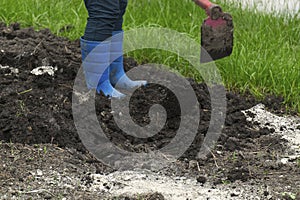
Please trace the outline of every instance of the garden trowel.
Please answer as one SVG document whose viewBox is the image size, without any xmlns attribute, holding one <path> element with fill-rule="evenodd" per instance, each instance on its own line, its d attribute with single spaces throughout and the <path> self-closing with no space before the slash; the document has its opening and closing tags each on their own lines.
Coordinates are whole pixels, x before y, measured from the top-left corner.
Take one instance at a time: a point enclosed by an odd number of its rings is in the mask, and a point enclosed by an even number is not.
<svg viewBox="0 0 300 200">
<path fill-rule="evenodd" d="M 208 16 L 202 24 L 201 29 L 201 47 L 200 63 L 204 63 L 219 59 L 225 57 L 229 56 L 232 52 L 233 46 L 233 23 L 231 15 L 223 12 L 220 6 L 214 4 L 207 0 L 194 0 L 197 4 L 205 10 Z"/>
</svg>

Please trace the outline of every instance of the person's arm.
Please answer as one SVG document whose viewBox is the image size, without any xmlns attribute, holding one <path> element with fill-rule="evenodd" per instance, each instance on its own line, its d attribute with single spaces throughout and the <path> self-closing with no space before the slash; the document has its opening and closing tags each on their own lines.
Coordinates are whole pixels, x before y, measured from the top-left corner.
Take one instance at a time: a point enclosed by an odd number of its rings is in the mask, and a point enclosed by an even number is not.
<svg viewBox="0 0 300 200">
<path fill-rule="evenodd" d="M 199 6 L 207 12 L 205 13 L 213 19 L 218 19 L 221 15 L 222 17 L 222 11 L 221 7 L 217 5 L 212 3 L 208 0 L 192 0 L 196 3 L 195 4 Z"/>
<path fill-rule="evenodd" d="M 193 0 L 195 3 L 196 4 L 205 10 L 206 10 L 212 6 L 213 5 L 210 1 L 206 0 Z"/>
</svg>

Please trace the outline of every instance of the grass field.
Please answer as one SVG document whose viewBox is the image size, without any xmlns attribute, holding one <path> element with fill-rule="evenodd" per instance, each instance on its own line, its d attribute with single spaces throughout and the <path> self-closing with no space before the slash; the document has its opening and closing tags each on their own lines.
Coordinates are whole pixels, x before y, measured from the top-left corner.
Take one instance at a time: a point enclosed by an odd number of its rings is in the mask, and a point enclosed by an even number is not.
<svg viewBox="0 0 300 200">
<path fill-rule="evenodd" d="M 252 11 L 244 11 L 236 5 L 226 4 L 216 1 L 222 6 L 225 11 L 231 13 L 234 19 L 235 29 L 235 39 L 234 52 L 230 57 L 217 61 L 217 65 L 221 72 L 226 86 L 230 89 L 238 89 L 242 91 L 249 90 L 258 97 L 262 97 L 266 94 L 272 94 L 284 96 L 287 107 L 300 111 L 300 18 L 287 18 L 283 16 L 277 17 L 260 13 L 256 14 Z M 0 20 L 7 23 L 16 22 L 20 22 L 23 27 L 33 26 L 37 29 L 50 28 L 55 34 L 73 39 L 78 39 L 83 33 L 86 21 L 87 14 L 82 0 L 21 0 L 17 1 L 5 0 L 0 1 Z M 125 19 L 125 24 L 124 28 L 126 30 L 137 27 L 165 27 L 185 33 L 196 40 L 200 41 L 199 34 L 200 26 L 205 16 L 203 11 L 197 7 L 189 0 L 174 1 L 164 0 L 129 0 L 129 4 Z M 187 62 L 170 53 L 150 50 L 132 52 L 130 55 L 135 57 L 140 62 L 145 60 L 150 62 L 166 64 L 180 71 L 184 75 L 200 80 L 193 70 L 189 70 Z"/>
</svg>

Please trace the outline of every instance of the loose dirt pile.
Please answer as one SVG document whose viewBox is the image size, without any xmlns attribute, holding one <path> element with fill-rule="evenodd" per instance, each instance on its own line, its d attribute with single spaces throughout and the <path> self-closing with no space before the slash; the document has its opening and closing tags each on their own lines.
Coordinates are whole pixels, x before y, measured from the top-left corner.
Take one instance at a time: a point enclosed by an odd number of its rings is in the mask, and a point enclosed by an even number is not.
<svg viewBox="0 0 300 200">
<path fill-rule="evenodd" d="M 72 41 L 52 35 L 49 30 L 35 31 L 31 28 L 21 29 L 18 23 L 7 27 L 0 23 L 0 138 L 3 142 L 1 146 L 0 177 L 0 196 L 9 199 L 13 197 L 28 198 L 64 199 L 75 198 L 96 199 L 115 196 L 107 193 L 114 190 L 109 186 L 102 190 L 92 190 L 95 186 L 95 174 L 105 174 L 113 171 L 93 158 L 82 144 L 74 126 L 72 111 L 72 89 L 74 80 L 81 63 L 79 41 Z M 284 164 L 280 161 L 281 157 L 286 151 L 286 141 L 272 132 L 276 131 L 271 127 L 260 128 L 253 123 L 248 121 L 242 111 L 249 109 L 259 103 L 265 104 L 268 108 L 276 113 L 282 113 L 282 99 L 270 96 L 259 102 L 250 95 L 243 95 L 233 92 L 227 92 L 227 113 L 225 125 L 217 146 L 205 159 L 195 159 L 210 122 L 210 96 L 206 85 L 189 80 L 195 92 L 200 105 L 201 119 L 194 142 L 179 160 L 159 173 L 155 172 L 156 176 L 183 177 L 196 181 L 200 190 L 204 187 L 218 188 L 222 191 L 227 191 L 234 186 L 234 191 L 243 185 L 245 193 L 237 192 L 228 192 L 239 199 L 244 198 L 250 198 L 251 191 L 247 185 L 252 183 L 256 189 L 252 197 L 259 197 L 263 199 L 275 199 L 282 196 L 286 192 L 292 194 L 284 196 L 292 196 L 299 192 L 300 178 L 299 159 Z M 153 84 L 146 87 L 138 89 L 131 98 L 130 113 L 137 124 L 144 125 L 149 123 L 148 111 L 151 105 L 158 104 L 164 106 L 168 114 L 166 125 L 158 134 L 151 138 L 143 139 L 138 139 L 125 134 L 116 125 L 111 115 L 110 101 L 102 95 L 96 95 L 96 109 L 98 118 L 105 125 L 106 133 L 113 143 L 117 144 L 127 150 L 138 152 L 154 148 L 160 148 L 169 143 L 176 133 L 180 120 L 179 104 L 173 93 L 161 86 Z M 164 199 L 163 195 L 154 191 L 144 189 L 147 194 L 137 194 L 136 199 Z M 127 71 L 138 65 L 133 59 L 127 58 L 124 63 Z M 206 196 L 210 196 L 209 191 Z"/>
</svg>

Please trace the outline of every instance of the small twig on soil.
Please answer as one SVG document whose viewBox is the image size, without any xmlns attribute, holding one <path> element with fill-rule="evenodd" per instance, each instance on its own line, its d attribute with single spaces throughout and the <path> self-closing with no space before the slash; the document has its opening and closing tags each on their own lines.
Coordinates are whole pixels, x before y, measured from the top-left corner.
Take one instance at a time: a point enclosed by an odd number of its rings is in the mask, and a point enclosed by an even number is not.
<svg viewBox="0 0 300 200">
<path fill-rule="evenodd" d="M 213 153 L 211 150 L 209 150 L 211 154 L 213 157 L 215 164 L 215 165 L 218 169 L 219 167 L 217 163 L 217 158 Z"/>
<path fill-rule="evenodd" d="M 169 161 L 171 159 L 169 158 L 168 157 L 168 156 L 164 154 L 161 155 L 165 158 L 165 159 Z"/>
<path fill-rule="evenodd" d="M 242 151 L 237 152 L 239 153 L 239 155 L 243 158 L 241 159 L 245 159 L 245 157 Z"/>
<path fill-rule="evenodd" d="M 17 92 L 18 95 L 21 95 L 32 91 L 32 88 L 21 92 Z"/>
<path fill-rule="evenodd" d="M 270 175 L 285 175 L 290 174 L 290 170 L 289 172 L 283 171 L 279 171 L 275 172 L 269 172 L 266 174 L 262 174 L 264 173 L 256 174 L 258 175 L 268 177 Z"/>
<path fill-rule="evenodd" d="M 64 105 L 68 100 L 68 97 L 66 97 L 63 102 Z"/>
<path fill-rule="evenodd" d="M 247 154 L 256 154 L 261 153 L 257 151 L 255 152 L 247 152 Z"/>
<path fill-rule="evenodd" d="M 57 84 L 60 86 L 67 87 L 65 88 L 73 89 L 70 85 L 64 84 Z"/>
<path fill-rule="evenodd" d="M 38 44 L 34 49 L 32 53 L 34 55 L 35 55 L 38 48 L 42 43 L 42 41 L 38 43 Z"/>
<path fill-rule="evenodd" d="M 54 196 L 54 194 L 49 191 L 48 191 L 44 189 L 39 189 L 41 190 L 34 190 L 25 192 L 27 191 L 23 192 L 24 191 L 19 191 L 20 194 L 25 194 L 40 193 L 45 192 L 51 195 L 52 196 Z"/>
<path fill-rule="evenodd" d="M 197 164 L 197 168 L 199 172 L 201 171 L 198 160 L 196 163 Z"/>
<path fill-rule="evenodd" d="M 57 146 L 54 146 L 54 148 L 61 151 L 65 151 L 65 150 Z M 52 142 L 51 145 L 53 145 Z"/>
</svg>

